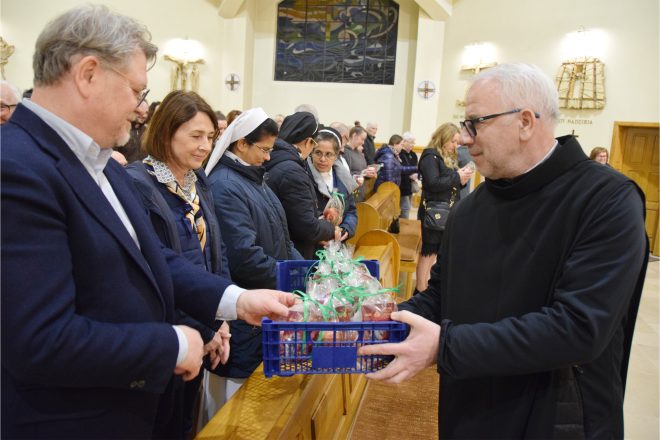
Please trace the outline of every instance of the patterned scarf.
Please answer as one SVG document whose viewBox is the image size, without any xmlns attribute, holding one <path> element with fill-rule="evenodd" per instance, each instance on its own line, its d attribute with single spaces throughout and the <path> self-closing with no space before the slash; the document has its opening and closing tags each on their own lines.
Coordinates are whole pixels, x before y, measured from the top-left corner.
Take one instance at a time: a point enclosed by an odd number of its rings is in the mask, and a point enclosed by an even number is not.
<svg viewBox="0 0 660 440">
<path fill-rule="evenodd" d="M 196 233 L 203 253 L 204 252 L 206 241 L 206 226 L 200 204 L 200 200 L 196 190 L 196 185 L 197 177 L 193 170 L 189 170 L 184 177 L 184 186 L 179 185 L 174 175 L 166 164 L 157 160 L 148 155 L 142 162 L 147 166 L 147 170 L 151 175 L 155 176 L 158 182 L 164 184 L 170 193 L 174 194 L 186 203 L 186 209 L 185 216 L 190 223 L 192 231 Z"/>
</svg>

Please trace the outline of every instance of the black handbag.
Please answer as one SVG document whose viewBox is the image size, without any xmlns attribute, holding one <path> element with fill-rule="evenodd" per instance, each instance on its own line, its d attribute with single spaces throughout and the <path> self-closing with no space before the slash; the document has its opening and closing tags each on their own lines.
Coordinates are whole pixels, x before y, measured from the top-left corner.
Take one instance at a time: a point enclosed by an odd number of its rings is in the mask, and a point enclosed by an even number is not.
<svg viewBox="0 0 660 440">
<path fill-rule="evenodd" d="M 450 211 L 455 201 L 456 189 L 452 187 L 452 194 L 449 202 L 441 201 L 430 201 L 426 200 L 424 201 L 425 213 L 423 220 L 423 224 L 424 228 L 435 231 L 444 231 Z"/>
</svg>

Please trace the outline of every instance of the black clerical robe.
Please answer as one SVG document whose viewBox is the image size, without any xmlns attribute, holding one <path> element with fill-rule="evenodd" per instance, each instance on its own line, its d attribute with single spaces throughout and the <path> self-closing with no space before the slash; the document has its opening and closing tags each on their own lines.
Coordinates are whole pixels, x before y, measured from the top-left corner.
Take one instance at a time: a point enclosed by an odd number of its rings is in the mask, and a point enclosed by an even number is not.
<svg viewBox="0 0 660 440">
<path fill-rule="evenodd" d="M 440 377 L 439 429 L 441 438 L 494 438 L 623 437 L 623 397 L 631 337 L 646 269 L 648 244 L 644 228 L 644 196 L 634 182 L 612 169 L 589 160 L 574 137 L 558 138 L 559 146 L 547 160 L 528 173 L 511 181 L 487 181 L 451 210 L 438 264 L 434 266 L 428 290 L 400 306 L 441 324 L 442 328 L 437 364 Z"/>
</svg>

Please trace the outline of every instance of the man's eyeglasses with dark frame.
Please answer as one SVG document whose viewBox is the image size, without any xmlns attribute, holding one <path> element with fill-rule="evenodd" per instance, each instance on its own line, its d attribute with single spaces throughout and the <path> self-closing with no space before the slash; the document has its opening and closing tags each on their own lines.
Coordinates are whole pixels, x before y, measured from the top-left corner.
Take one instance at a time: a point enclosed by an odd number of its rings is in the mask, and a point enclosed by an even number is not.
<svg viewBox="0 0 660 440">
<path fill-rule="evenodd" d="M 6 104 L 2 103 L 1 105 L 0 103 L 0 110 L 3 112 L 7 111 L 11 111 L 12 108 L 17 106 L 17 104 Z"/>
<path fill-rule="evenodd" d="M 524 109 L 521 108 L 516 108 L 509 111 L 493 114 L 471 119 L 468 119 L 460 122 L 460 126 L 474 139 L 477 135 L 476 124 L 480 123 L 486 120 L 495 118 L 501 116 L 520 112 Z M 535 118 L 540 118 L 540 114 L 538 112 L 534 112 Z"/>
<path fill-rule="evenodd" d="M 129 86 L 136 96 L 137 102 L 136 108 L 140 106 L 146 99 L 147 96 L 151 89 L 146 88 L 141 91 L 135 90 L 131 84 L 131 81 L 129 77 L 120 71 L 109 65 L 105 65 L 108 69 L 124 78 L 127 82 L 128 86 Z"/>
</svg>

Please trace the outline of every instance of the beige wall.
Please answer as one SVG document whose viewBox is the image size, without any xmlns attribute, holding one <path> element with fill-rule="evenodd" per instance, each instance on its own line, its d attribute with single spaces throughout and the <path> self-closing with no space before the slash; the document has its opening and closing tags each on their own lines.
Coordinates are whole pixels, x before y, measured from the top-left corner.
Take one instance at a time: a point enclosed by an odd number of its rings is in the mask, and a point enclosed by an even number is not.
<svg viewBox="0 0 660 440">
<path fill-rule="evenodd" d="M 246 0 L 235 18 L 226 19 L 219 16 L 214 2 L 209 0 L 161 0 L 155 1 L 107 0 L 102 2 L 113 9 L 131 16 L 146 24 L 153 36 L 153 40 L 161 49 L 158 61 L 149 74 L 150 100 L 162 99 L 169 90 L 171 63 L 162 59 L 162 49 L 167 41 L 173 38 L 188 38 L 198 40 L 206 49 L 206 64 L 201 67 L 200 94 L 215 107 L 226 112 L 234 108 L 243 109 L 253 106 L 261 106 L 271 115 L 278 113 L 289 114 L 300 103 L 313 103 L 318 109 L 323 122 L 338 120 L 350 123 L 357 119 L 365 123 L 370 119 L 381 123 L 378 140 L 386 141 L 390 134 L 410 129 L 411 98 L 407 91 L 413 88 L 413 81 L 418 8 L 413 0 L 401 0 L 400 5 L 400 19 L 395 82 L 394 86 L 288 82 L 275 82 L 273 78 L 275 56 L 276 2 L 265 0 Z M 80 0 L 0 0 L 0 34 L 17 48 L 6 68 L 7 79 L 23 89 L 31 87 L 32 79 L 31 59 L 35 40 L 43 27 L 48 21 L 69 8 L 87 2 Z M 223 82 L 229 73 L 238 73 L 241 79 L 241 88 L 234 92 L 229 91 Z"/>
<path fill-rule="evenodd" d="M 394 86 L 389 85 L 320 83 L 274 81 L 275 43 L 277 4 L 264 1 L 256 11 L 254 28 L 255 33 L 253 103 L 260 105 L 270 114 L 290 114 L 298 104 L 309 103 L 317 107 L 321 121 L 327 124 L 334 121 L 349 123 L 359 119 L 364 126 L 370 119 L 379 123 L 378 141 L 387 141 L 390 135 L 409 128 L 410 110 L 410 102 L 406 100 L 408 93 L 412 86 L 417 28 L 417 7 L 413 1 L 405 0 L 399 2 L 400 10 Z"/>
<path fill-rule="evenodd" d="M 446 25 L 445 36 L 444 64 L 440 92 L 444 96 L 440 101 L 439 122 L 464 120 L 464 108 L 455 105 L 456 100 L 462 100 L 471 74 L 459 71 L 464 45 L 476 42 L 490 42 L 496 47 L 498 62 L 527 62 L 537 64 L 554 79 L 562 62 L 562 42 L 567 33 L 576 31 L 580 27 L 601 30 L 606 37 L 606 45 L 600 59 L 605 65 L 606 106 L 601 110 L 561 110 L 562 118 L 567 121 L 558 125 L 556 132 L 558 136 L 575 131 L 584 149 L 590 151 L 593 146 L 610 147 L 614 121 L 659 121 L 659 69 L 658 0 L 636 0 L 632 2 L 617 0 L 555 0 L 551 1 L 529 0 L 461 0 L 454 2 L 453 15 Z M 569 123 L 570 118 L 583 123 Z"/>
<path fill-rule="evenodd" d="M 146 25 L 152 34 L 153 41 L 161 50 L 156 64 L 149 73 L 150 100 L 162 99 L 169 91 L 172 63 L 162 59 L 162 49 L 168 41 L 174 38 L 188 38 L 198 40 L 206 50 L 205 56 L 206 64 L 201 66 L 200 94 L 206 98 L 212 106 L 221 106 L 221 89 L 224 85 L 224 76 L 221 76 L 224 59 L 220 46 L 219 17 L 215 6 L 208 1 L 202 0 L 152 0 L 148 1 L 128 0 L 107 0 L 99 3 L 106 4 L 112 9 L 133 17 Z M 36 38 L 47 22 L 74 6 L 90 2 L 79 0 L 0 0 L 0 35 L 16 48 L 5 70 L 7 79 L 23 90 L 32 87 L 32 58 Z"/>
<path fill-rule="evenodd" d="M 152 32 L 154 41 L 161 49 L 170 38 L 186 37 L 200 41 L 205 48 L 207 64 L 201 67 L 200 93 L 215 107 L 224 111 L 260 105 L 270 114 L 289 113 L 300 103 L 311 103 L 317 106 L 323 123 L 338 120 L 345 122 L 375 120 L 381 125 L 376 141 L 386 141 L 389 135 L 414 128 L 419 144 L 425 144 L 436 125 L 446 121 L 458 121 L 463 118 L 463 108 L 455 104 L 462 99 L 471 74 L 459 71 L 464 45 L 480 41 L 490 42 L 496 47 L 498 62 L 524 61 L 537 64 L 553 77 L 562 62 L 562 42 L 566 34 L 581 27 L 600 29 L 607 37 L 607 45 L 600 58 L 606 65 L 606 108 L 594 111 L 562 111 L 564 119 L 579 119 L 582 124 L 565 122 L 559 125 L 557 135 L 564 134 L 574 129 L 586 150 L 596 145 L 610 146 L 613 120 L 659 121 L 658 0 L 638 0 L 631 2 L 616 0 L 552 0 L 454 0 L 452 15 L 443 26 L 418 26 L 424 21 L 414 0 L 401 0 L 395 80 L 394 86 L 288 82 L 273 82 L 275 52 L 276 0 L 246 0 L 234 19 L 219 17 L 214 0 L 106 0 L 104 3 L 145 23 Z M 35 39 L 46 22 L 70 7 L 85 2 L 77 0 L 0 0 L 0 34 L 17 48 L 6 68 L 7 79 L 24 88 L 30 87 L 32 80 L 31 58 Z M 171 64 L 163 60 L 161 54 L 156 65 L 149 73 L 150 99 L 162 98 L 168 92 Z M 415 91 L 417 79 L 431 79 L 439 88 L 434 100 L 423 102 Z M 240 90 L 232 92 L 225 87 L 224 78 L 230 73 L 238 73 L 242 81 Z M 437 48 L 428 45 L 428 41 L 437 41 Z M 422 112 L 428 105 L 437 106 Z"/>
</svg>

